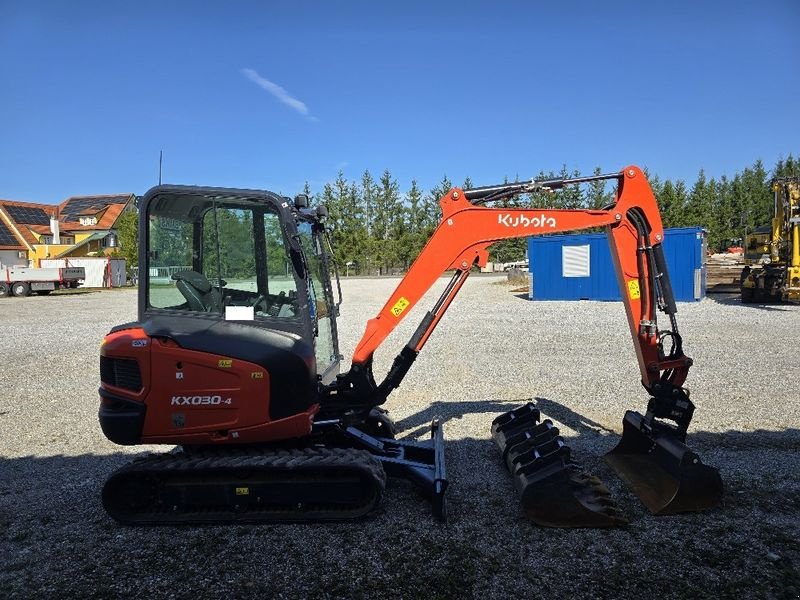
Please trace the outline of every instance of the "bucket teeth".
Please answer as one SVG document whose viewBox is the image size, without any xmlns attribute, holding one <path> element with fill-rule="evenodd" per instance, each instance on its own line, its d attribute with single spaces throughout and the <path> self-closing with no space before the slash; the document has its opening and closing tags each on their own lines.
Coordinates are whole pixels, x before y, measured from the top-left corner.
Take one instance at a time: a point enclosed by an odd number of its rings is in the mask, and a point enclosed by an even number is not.
<svg viewBox="0 0 800 600">
<path fill-rule="evenodd" d="M 571 451 L 559 434 L 559 430 L 548 419 L 540 423 L 541 414 L 532 402 L 499 416 L 492 422 L 491 430 L 493 439 L 500 449 L 505 465 L 512 474 L 515 487 L 521 498 L 522 505 L 527 517 L 539 525 L 555 527 L 614 527 L 628 523 L 623 514 L 611 497 L 609 490 L 598 478 L 588 473 L 572 460 Z"/>
</svg>

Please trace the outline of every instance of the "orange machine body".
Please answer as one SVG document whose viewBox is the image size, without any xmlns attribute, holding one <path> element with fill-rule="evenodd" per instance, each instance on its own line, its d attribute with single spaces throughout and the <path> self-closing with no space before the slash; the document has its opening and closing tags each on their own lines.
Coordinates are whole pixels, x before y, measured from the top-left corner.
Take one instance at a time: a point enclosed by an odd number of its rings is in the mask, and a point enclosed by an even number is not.
<svg viewBox="0 0 800 600">
<path fill-rule="evenodd" d="M 104 403 L 125 400 L 145 405 L 142 434 L 137 443 L 198 445 L 228 443 L 252 443 L 302 437 L 309 434 L 318 405 L 314 404 L 304 412 L 276 420 L 270 420 L 270 373 L 262 366 L 223 355 L 186 349 L 169 338 L 149 337 L 142 328 L 136 327 L 111 333 L 106 338 L 101 349 L 101 364 L 107 360 L 105 369 L 116 371 L 116 375 L 104 377 L 100 387 Z M 124 371 L 134 360 L 140 374 L 139 379 L 124 376 Z"/>
</svg>

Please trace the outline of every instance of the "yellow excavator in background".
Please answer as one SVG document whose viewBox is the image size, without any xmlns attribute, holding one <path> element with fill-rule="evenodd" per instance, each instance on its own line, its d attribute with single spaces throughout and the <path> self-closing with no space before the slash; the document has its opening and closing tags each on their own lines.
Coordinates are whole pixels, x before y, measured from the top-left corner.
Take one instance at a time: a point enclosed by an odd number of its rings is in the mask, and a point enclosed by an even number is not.
<svg viewBox="0 0 800 600">
<path fill-rule="evenodd" d="M 781 177 L 773 180 L 772 185 L 774 196 L 774 209 L 771 228 L 761 228 L 745 237 L 745 266 L 742 272 L 740 288 L 742 303 L 774 301 L 800 302 L 800 177 Z"/>
</svg>

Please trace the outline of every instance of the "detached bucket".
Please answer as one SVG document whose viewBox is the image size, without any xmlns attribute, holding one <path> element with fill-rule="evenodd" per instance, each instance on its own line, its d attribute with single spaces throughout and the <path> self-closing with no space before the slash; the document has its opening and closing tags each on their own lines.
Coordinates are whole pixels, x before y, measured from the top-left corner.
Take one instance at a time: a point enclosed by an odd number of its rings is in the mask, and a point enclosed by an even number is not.
<svg viewBox="0 0 800 600">
<path fill-rule="evenodd" d="M 719 472 L 716 468 L 702 464 L 698 455 L 676 437 L 671 427 L 653 422 L 649 432 L 642 431 L 642 415 L 633 411 L 626 411 L 623 423 L 623 436 L 618 445 L 604 457 L 606 461 L 641 500 L 651 513 L 661 515 L 700 511 L 716 506 L 721 501 L 723 486 Z"/>
<path fill-rule="evenodd" d="M 539 424 L 540 412 L 531 402 L 521 407 L 501 415 L 493 421 L 491 429 L 493 439 L 500 449 L 505 463 L 513 477 L 515 487 L 521 498 L 522 505 L 527 517 L 538 525 L 554 527 L 615 527 L 627 522 L 606 488 L 599 479 L 590 475 L 571 459 L 571 450 L 559 435 L 559 431 L 548 419 Z"/>
</svg>

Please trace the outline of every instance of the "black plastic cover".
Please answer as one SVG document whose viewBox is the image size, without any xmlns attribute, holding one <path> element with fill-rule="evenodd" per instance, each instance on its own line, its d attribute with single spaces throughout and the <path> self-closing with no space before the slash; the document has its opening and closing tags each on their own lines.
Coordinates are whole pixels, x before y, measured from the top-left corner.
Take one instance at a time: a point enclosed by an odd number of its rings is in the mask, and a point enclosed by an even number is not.
<svg viewBox="0 0 800 600">
<path fill-rule="evenodd" d="M 167 315 L 151 317 L 140 325 L 148 336 L 173 339 L 180 347 L 191 350 L 222 355 L 234 359 L 246 361 L 263 367 L 270 375 L 270 418 L 276 420 L 304 412 L 317 401 L 316 361 L 313 347 L 299 335 L 293 333 L 249 325 L 232 321 L 198 318 L 194 316 Z"/>
</svg>

